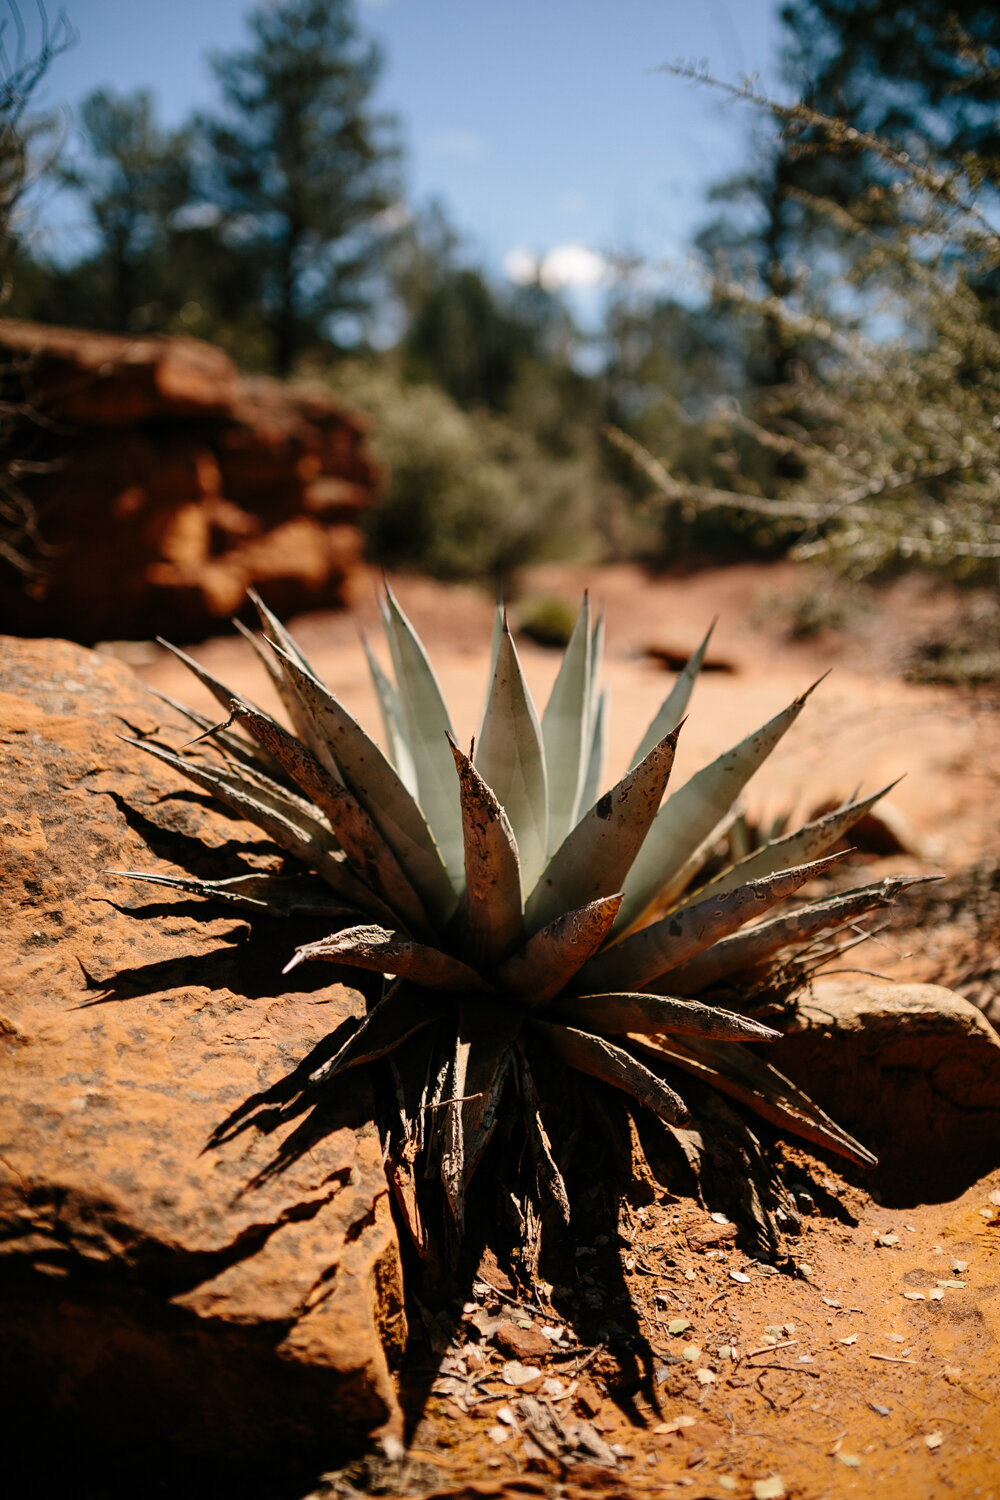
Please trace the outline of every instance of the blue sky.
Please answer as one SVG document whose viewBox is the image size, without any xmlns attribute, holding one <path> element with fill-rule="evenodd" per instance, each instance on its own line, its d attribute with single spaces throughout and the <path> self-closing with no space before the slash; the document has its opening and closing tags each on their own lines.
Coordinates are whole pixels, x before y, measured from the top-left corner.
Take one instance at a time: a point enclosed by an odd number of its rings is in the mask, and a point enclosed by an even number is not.
<svg viewBox="0 0 1000 1500">
<path fill-rule="evenodd" d="M 378 102 L 399 114 L 406 153 L 407 192 L 411 203 L 441 197 L 475 255 L 496 272 L 524 273 L 541 259 L 554 283 L 586 283 L 607 253 L 639 254 L 652 264 L 681 266 L 686 241 L 704 213 L 703 189 L 743 161 L 754 120 L 748 109 L 656 70 L 662 62 L 706 60 L 724 78 L 753 71 L 773 86 L 780 29 L 771 0 L 392 0 L 361 0 L 356 9 L 361 27 L 383 44 L 386 62 Z M 66 11 L 79 36 L 77 45 L 54 63 L 46 87 L 46 103 L 64 110 L 71 127 L 73 106 L 94 86 L 154 89 L 165 125 L 179 123 L 193 108 L 211 106 L 214 89 L 205 54 L 242 45 L 246 0 L 66 0 Z M 67 208 L 49 210 L 63 237 L 74 230 Z"/>
</svg>

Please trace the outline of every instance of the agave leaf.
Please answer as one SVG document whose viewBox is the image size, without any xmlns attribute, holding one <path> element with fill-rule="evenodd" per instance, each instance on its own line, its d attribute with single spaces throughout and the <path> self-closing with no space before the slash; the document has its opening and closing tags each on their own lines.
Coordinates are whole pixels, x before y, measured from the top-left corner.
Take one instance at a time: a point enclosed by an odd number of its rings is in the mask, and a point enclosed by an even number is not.
<svg viewBox="0 0 1000 1500">
<path fill-rule="evenodd" d="M 535 1163 L 536 1179 L 540 1190 L 544 1189 L 556 1204 L 565 1223 L 570 1223 L 570 1209 L 568 1196 L 564 1180 L 554 1160 L 550 1141 L 542 1121 L 539 1097 L 524 1048 L 519 1045 L 516 1057 L 519 1091 L 528 1137 Z"/>
<path fill-rule="evenodd" d="M 737 801 L 692 851 L 671 877 L 669 892 L 683 892 L 696 879 L 715 852 L 725 853 L 719 848 L 727 839 L 733 828 L 743 816 L 741 799 Z M 633 923 L 633 927 L 652 920 L 677 904 L 668 892 L 664 897 L 655 899 L 646 910 L 639 923 Z"/>
<path fill-rule="evenodd" d="M 236 619 L 233 623 L 261 661 L 295 732 L 333 779 L 339 782 L 342 778 L 330 748 L 318 733 L 294 686 L 284 670 L 280 658 L 276 657 L 271 646 L 256 635 Z M 304 660 L 291 639 L 272 614 L 257 600 L 262 623 L 273 622 L 276 632 L 274 639 L 286 639 L 296 660 Z"/>
<path fill-rule="evenodd" d="M 434 1253 L 432 1237 L 422 1215 L 416 1168 L 417 1159 L 423 1148 L 429 1088 L 431 1059 L 437 1050 L 434 1029 L 424 1030 L 403 1052 L 388 1058 L 388 1066 L 394 1082 L 394 1093 L 399 1115 L 399 1128 L 391 1131 L 385 1162 L 386 1174 L 418 1256 L 427 1261 Z"/>
<path fill-rule="evenodd" d="M 227 760 L 209 762 L 181 756 L 149 741 L 135 742 L 123 737 L 129 743 L 140 744 L 143 749 L 161 759 L 173 758 L 170 762 L 190 778 L 221 797 L 220 788 L 226 788 L 241 796 L 249 798 L 263 809 L 273 811 L 315 837 L 318 849 L 337 850 L 337 841 L 328 825 L 317 814 L 317 810 L 290 785 L 277 782 L 248 764 L 237 764 Z"/>
<path fill-rule="evenodd" d="M 527 903 L 525 915 L 529 930 L 535 931 L 553 921 L 560 912 L 576 909 L 607 895 L 625 889 L 628 872 L 654 822 L 673 763 L 678 733 L 676 729 L 654 748 L 640 764 L 594 804 L 551 857 Z"/>
<path fill-rule="evenodd" d="M 653 903 L 666 904 L 681 892 L 676 877 L 688 859 L 729 810 L 749 780 L 800 713 L 815 684 L 775 717 L 701 770 L 667 800 L 658 815 L 624 885 L 625 900 L 617 922 L 622 933 L 635 925 Z"/>
<path fill-rule="evenodd" d="M 445 1013 L 447 1002 L 440 996 L 400 980 L 389 988 L 384 996 L 361 1022 L 357 1029 L 333 1057 L 327 1060 L 310 1075 L 310 1083 L 317 1084 L 352 1067 L 363 1065 L 384 1057 L 417 1031 L 441 1019 Z"/>
<path fill-rule="evenodd" d="M 246 593 L 256 609 L 264 635 L 279 644 L 286 655 L 291 657 L 304 672 L 314 677 L 318 675 L 290 633 L 283 624 L 266 605 L 256 591 L 250 587 Z"/>
<path fill-rule="evenodd" d="M 498 595 L 494 616 L 491 636 L 490 661 L 488 680 L 490 686 L 483 712 L 478 739 L 482 738 L 482 730 L 498 659 L 504 632 L 508 629 L 505 607 L 502 598 Z"/>
<path fill-rule="evenodd" d="M 459 1008 L 459 1032 L 470 1047 L 466 1069 L 462 1113 L 465 1183 L 467 1187 L 495 1131 L 503 1088 L 513 1061 L 512 1046 L 522 1025 L 522 1018 L 515 1014 L 460 1003 Z"/>
<path fill-rule="evenodd" d="M 361 641 L 378 701 L 385 735 L 388 757 L 397 770 L 404 785 L 413 796 L 417 796 L 417 779 L 412 755 L 406 740 L 403 712 L 395 685 L 383 669 L 374 654 L 366 635 L 362 630 Z"/>
<path fill-rule="evenodd" d="M 455 920 L 462 947 L 474 964 L 490 967 L 508 956 L 524 939 L 519 851 L 505 811 L 470 759 L 450 740 L 460 786 L 465 856 L 465 885 Z"/>
<path fill-rule="evenodd" d="M 609 690 L 606 686 L 592 700 L 596 705 L 593 713 L 588 760 L 579 804 L 580 808 L 590 808 L 597 801 L 603 781 L 609 734 Z"/>
<path fill-rule="evenodd" d="M 591 634 L 590 678 L 589 687 L 589 701 L 592 707 L 596 702 L 599 688 L 599 679 L 603 664 L 606 628 L 603 608 L 599 613 L 593 627 Z"/>
<path fill-rule="evenodd" d="M 583 996 L 562 997 L 546 1012 L 549 1017 L 571 1027 L 591 1033 L 622 1035 L 630 1033 L 704 1036 L 721 1039 L 767 1041 L 780 1037 L 781 1033 L 748 1017 L 688 999 L 639 993 L 608 993 Z"/>
<path fill-rule="evenodd" d="M 230 702 L 234 692 L 210 673 L 198 662 L 187 653 L 162 637 L 156 636 L 157 643 L 185 665 L 207 689 L 228 715 Z"/>
<path fill-rule="evenodd" d="M 511 957 L 497 972 L 497 985 L 530 1007 L 535 1009 L 545 1004 L 563 989 L 577 971 L 600 946 L 610 932 L 621 903 L 621 894 L 614 894 L 579 909 L 565 913 L 530 937 L 522 950 Z"/>
<path fill-rule="evenodd" d="M 415 767 L 420 806 L 433 832 L 455 891 L 460 892 L 464 873 L 464 855 L 459 791 L 447 736 L 454 733 L 437 677 L 417 634 L 386 585 L 387 630 L 407 739 Z"/>
<path fill-rule="evenodd" d="M 851 802 L 805 825 L 793 833 L 773 839 L 721 873 L 699 890 L 686 897 L 679 905 L 683 908 L 706 897 L 721 895 L 748 881 L 815 859 L 843 837 L 877 802 L 898 784 L 898 779 L 865 799 Z"/>
<path fill-rule="evenodd" d="M 636 749 L 629 768 L 634 768 L 664 736 L 679 725 L 685 714 L 713 632 L 718 619 L 712 622 L 706 635 L 679 675 Z"/>
<path fill-rule="evenodd" d="M 325 737 L 349 787 L 367 810 L 432 917 L 443 926 L 457 903 L 442 858 L 421 810 L 380 750 L 346 709 L 322 683 L 302 671 L 279 647 L 275 647 L 320 733 Z"/>
<path fill-rule="evenodd" d="M 899 892 L 923 877 L 886 877 L 882 882 L 809 904 L 793 912 L 781 915 L 724 939 L 692 959 L 662 974 L 653 987 L 681 996 L 694 994 L 735 974 L 763 963 L 784 949 L 808 942 L 824 932 L 857 920 L 871 911 L 889 906 Z"/>
<path fill-rule="evenodd" d="M 664 1082 L 628 1052 L 603 1038 L 576 1029 L 535 1020 L 533 1024 L 564 1062 L 578 1071 L 583 1072 L 626 1092 L 670 1123 L 685 1123 L 688 1119 L 688 1111 L 682 1099 Z"/>
<path fill-rule="evenodd" d="M 278 764 L 261 745 L 249 739 L 243 734 L 230 731 L 213 719 L 190 708 L 166 694 L 147 686 L 147 691 L 154 697 L 174 710 L 203 732 L 197 737 L 202 740 L 210 739 L 228 758 L 282 783 L 285 779 L 284 774 Z"/>
<path fill-rule="evenodd" d="M 298 827 L 304 835 L 314 841 L 318 849 L 332 851 L 345 870 L 349 870 L 335 834 L 317 807 L 301 794 L 288 777 L 278 782 L 249 765 L 232 763 L 228 760 L 217 762 L 193 762 L 182 758 L 182 765 L 193 765 L 214 778 L 213 789 L 221 799 L 223 787 L 239 797 L 248 798 L 259 807 L 272 811 Z M 303 862 L 318 869 L 313 858 L 301 855 Z"/>
<path fill-rule="evenodd" d="M 463 1109 L 466 1092 L 466 1078 L 472 1042 L 463 1034 L 460 1022 L 456 1028 L 454 1049 L 452 1054 L 449 1081 L 450 1096 L 443 1104 L 443 1139 L 440 1154 L 440 1174 L 447 1202 L 459 1232 L 464 1228 L 465 1188 L 465 1143 Z"/>
<path fill-rule="evenodd" d="M 295 914 L 333 916 L 353 919 L 360 915 L 357 909 L 334 901 L 306 876 L 289 877 L 267 874 L 246 874 L 219 880 L 205 880 L 169 874 L 120 870 L 108 870 L 109 874 L 143 882 L 171 887 L 207 898 L 218 899 L 255 913 L 283 917 Z"/>
<path fill-rule="evenodd" d="M 485 986 L 481 978 L 465 964 L 440 950 L 415 941 L 405 934 L 373 924 L 364 924 L 343 930 L 299 947 L 282 972 L 287 973 L 304 961 L 318 959 L 402 977 L 428 989 L 451 991 L 483 990 Z"/>
<path fill-rule="evenodd" d="M 333 780 L 302 743 L 276 722 L 239 699 L 234 699 L 232 707 L 236 718 L 259 740 L 328 820 L 353 871 L 413 931 L 425 935 L 429 929 L 427 915 L 422 902 L 404 873 L 395 855 L 375 826 L 368 812 L 344 784 Z"/>
<path fill-rule="evenodd" d="M 543 714 L 541 723 L 549 796 L 547 853 L 557 850 L 573 825 L 589 752 L 589 708 L 591 637 L 589 598 L 585 592 L 582 606 Z"/>
<path fill-rule="evenodd" d="M 421 1213 L 415 1170 L 416 1147 L 414 1141 L 405 1135 L 390 1146 L 385 1158 L 384 1168 L 396 1207 L 402 1218 L 414 1249 L 422 1261 L 431 1259 L 432 1249 L 431 1239 Z"/>
<path fill-rule="evenodd" d="M 774 1067 L 738 1043 L 689 1038 L 682 1044 L 671 1039 L 658 1042 L 655 1051 L 665 1059 L 711 1084 L 715 1088 L 754 1110 L 759 1115 L 782 1128 L 791 1130 L 800 1137 L 867 1167 L 877 1165 L 877 1159 Z"/>
<path fill-rule="evenodd" d="M 710 895 L 696 904 L 677 909 L 657 921 L 636 931 L 590 961 L 578 978 L 579 986 L 596 990 L 625 985 L 638 989 L 702 952 L 789 896 L 813 878 L 823 874 L 845 856 L 838 854 L 753 880 L 735 890 Z"/>
<path fill-rule="evenodd" d="M 524 891 L 532 891 L 545 862 L 548 821 L 548 798 L 546 769 L 541 730 L 535 708 L 522 672 L 516 649 L 504 616 L 500 635 L 490 692 L 474 757 L 477 768 L 509 816 L 521 861 Z"/>
<path fill-rule="evenodd" d="M 372 914 L 392 918 L 392 914 L 350 870 L 330 830 L 305 812 L 306 805 L 274 785 L 269 793 L 258 786 L 257 781 L 188 760 L 146 742 L 125 739 L 131 744 L 172 766 L 197 785 L 210 792 L 228 807 L 267 833 L 277 845 L 313 869 L 340 895 L 353 905 Z"/>
</svg>

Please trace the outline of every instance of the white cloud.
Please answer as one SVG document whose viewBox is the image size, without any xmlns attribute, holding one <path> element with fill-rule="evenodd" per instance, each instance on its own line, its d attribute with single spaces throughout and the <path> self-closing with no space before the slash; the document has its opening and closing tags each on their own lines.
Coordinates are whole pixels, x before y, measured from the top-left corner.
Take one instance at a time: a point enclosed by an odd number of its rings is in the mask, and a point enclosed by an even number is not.
<svg viewBox="0 0 1000 1500">
<path fill-rule="evenodd" d="M 474 132 L 457 130 L 439 132 L 432 136 L 429 143 L 432 150 L 437 154 L 463 158 L 471 160 L 480 158 L 485 154 L 486 146 L 482 138 Z"/>
<path fill-rule="evenodd" d="M 581 244 L 567 243 L 553 248 L 539 258 L 523 247 L 516 247 L 509 252 L 503 262 L 504 271 L 510 280 L 521 286 L 538 280 L 545 290 L 552 292 L 593 288 L 607 281 L 609 276 L 609 267 L 604 257 L 597 252 Z"/>
<path fill-rule="evenodd" d="M 522 247 L 515 247 L 504 257 L 503 268 L 508 279 L 517 285 L 529 285 L 539 278 L 539 259 Z"/>
</svg>

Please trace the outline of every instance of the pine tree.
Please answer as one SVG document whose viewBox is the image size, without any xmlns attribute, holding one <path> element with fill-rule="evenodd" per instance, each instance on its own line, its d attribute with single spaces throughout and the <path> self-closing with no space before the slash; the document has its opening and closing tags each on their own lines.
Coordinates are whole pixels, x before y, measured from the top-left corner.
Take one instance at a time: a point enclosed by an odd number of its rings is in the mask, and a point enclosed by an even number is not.
<svg viewBox="0 0 1000 1500">
<path fill-rule="evenodd" d="M 173 216 L 189 200 L 192 190 L 192 166 L 189 136 L 185 131 L 165 132 L 156 121 L 153 96 L 145 89 L 124 96 L 103 88 L 89 94 L 80 109 L 80 146 L 75 159 L 59 173 L 64 183 L 81 195 L 97 248 L 72 275 L 55 279 L 66 283 L 62 290 L 72 304 L 75 284 L 79 301 L 88 303 L 84 321 L 122 331 L 134 327 L 144 304 L 158 301 L 163 288 Z"/>
<path fill-rule="evenodd" d="M 349 0 L 284 0 L 262 6 L 248 17 L 252 43 L 247 49 L 213 59 L 213 68 L 222 92 L 223 113 L 201 122 L 208 154 L 206 194 L 221 212 L 229 250 L 253 280 L 269 339 L 273 368 L 286 375 L 307 347 L 342 340 L 345 317 L 364 315 L 369 303 L 371 275 L 379 240 L 377 217 L 395 198 L 395 151 L 390 120 L 374 113 L 369 100 L 382 64 L 377 48 L 359 38 Z"/>
</svg>

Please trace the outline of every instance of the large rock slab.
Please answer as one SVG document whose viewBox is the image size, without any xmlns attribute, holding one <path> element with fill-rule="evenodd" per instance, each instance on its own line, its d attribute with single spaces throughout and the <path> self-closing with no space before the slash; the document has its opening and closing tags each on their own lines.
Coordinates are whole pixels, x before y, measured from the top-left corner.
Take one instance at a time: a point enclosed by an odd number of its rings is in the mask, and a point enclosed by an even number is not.
<svg viewBox="0 0 1000 1500">
<path fill-rule="evenodd" d="M 953 1197 L 1000 1163 L 1000 1037 L 980 1010 L 961 996 L 939 985 L 888 983 L 869 978 L 816 980 L 799 1000 L 791 1029 L 766 1055 L 838 1121 L 880 1157 L 873 1185 L 885 1202 L 899 1204 L 942 1201 Z"/>
<path fill-rule="evenodd" d="M 294 922 L 249 925 L 213 907 L 110 878 L 108 868 L 175 869 L 212 877 L 273 863 L 279 856 L 253 829 L 210 809 L 174 772 L 116 738 L 122 732 L 149 733 L 173 717 L 140 689 L 123 666 L 65 642 L 0 643 L 0 736 L 5 764 L 0 795 L 0 1049 L 0 1373 L 8 1430 L 43 1417 L 50 1444 L 105 1465 L 141 1448 L 149 1473 L 194 1463 L 205 1474 L 217 1463 L 265 1472 L 334 1459 L 380 1429 L 398 1429 L 399 1410 L 390 1367 L 401 1351 L 405 1330 L 398 1249 L 366 1082 L 354 1081 L 318 1114 L 295 1105 L 305 1060 L 362 1007 L 359 994 L 304 966 L 284 981 L 280 967 L 301 933 Z"/>
</svg>

